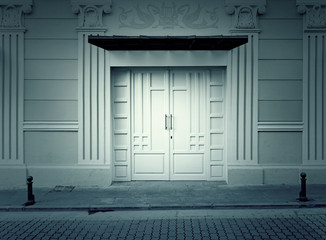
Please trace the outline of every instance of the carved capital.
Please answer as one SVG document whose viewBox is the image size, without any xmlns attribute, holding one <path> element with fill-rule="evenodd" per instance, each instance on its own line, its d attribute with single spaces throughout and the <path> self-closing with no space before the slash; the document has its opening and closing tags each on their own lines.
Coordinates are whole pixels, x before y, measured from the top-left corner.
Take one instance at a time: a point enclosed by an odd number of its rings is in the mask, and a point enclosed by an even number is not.
<svg viewBox="0 0 326 240">
<path fill-rule="evenodd" d="M 16 29 L 24 29 L 23 19 L 23 15 L 26 14 L 31 13 L 33 4 L 32 0 L 0 0 L 0 28 L 3 29 L 7 30 Z"/>
<path fill-rule="evenodd" d="M 325 31 L 326 29 L 326 0 L 297 0 L 296 4 L 298 13 L 305 15 L 304 18 L 304 30 L 308 31 L 310 30 L 314 31 L 314 30 L 318 31 L 322 30 Z"/>
<path fill-rule="evenodd" d="M 112 4 L 112 0 L 71 0 L 72 10 L 74 13 L 79 15 L 78 27 L 80 30 L 105 29 L 103 25 L 102 18 L 103 20 L 103 13 L 107 14 L 111 13 Z"/>
<path fill-rule="evenodd" d="M 230 15 L 233 15 L 233 29 L 246 29 L 250 30 L 254 29 L 258 29 L 258 15 L 263 15 L 266 11 L 266 0 L 227 0 L 225 1 L 226 5 L 225 8 L 227 13 Z"/>
</svg>

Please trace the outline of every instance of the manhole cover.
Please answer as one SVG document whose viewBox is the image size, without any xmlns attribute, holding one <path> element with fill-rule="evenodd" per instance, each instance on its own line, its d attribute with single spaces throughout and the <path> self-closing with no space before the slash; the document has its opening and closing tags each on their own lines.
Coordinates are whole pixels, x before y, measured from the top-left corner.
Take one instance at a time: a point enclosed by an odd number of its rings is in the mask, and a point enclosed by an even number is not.
<svg viewBox="0 0 326 240">
<path fill-rule="evenodd" d="M 70 192 L 76 187 L 74 186 L 65 186 L 57 185 L 57 187 L 56 185 L 52 191 L 55 192 Z"/>
</svg>

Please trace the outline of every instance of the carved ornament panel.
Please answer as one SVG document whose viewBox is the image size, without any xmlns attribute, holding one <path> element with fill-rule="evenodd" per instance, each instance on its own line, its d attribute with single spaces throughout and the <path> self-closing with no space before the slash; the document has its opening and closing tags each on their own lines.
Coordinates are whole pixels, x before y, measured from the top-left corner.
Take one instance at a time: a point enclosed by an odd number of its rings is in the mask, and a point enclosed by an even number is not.
<svg viewBox="0 0 326 240">
<path fill-rule="evenodd" d="M 326 30 L 326 0 L 297 0 L 297 9 L 300 14 L 305 14 L 304 28 L 307 30 L 318 30 L 323 29 L 321 30 Z"/>
<path fill-rule="evenodd" d="M 32 0 L 11 0 L 13 1 L 0 0 L 0 28 L 7 29 L 12 29 L 23 28 L 23 14 L 26 14 L 31 13 L 32 9 Z"/>
<path fill-rule="evenodd" d="M 264 14 L 266 11 L 266 0 L 226 0 L 226 11 L 229 15 L 233 15 L 233 29 L 257 29 L 258 27 L 258 21 L 257 19 L 259 14 Z"/>
<path fill-rule="evenodd" d="M 139 3 L 131 8 L 119 7 L 119 16 L 120 28 L 130 28 L 137 29 L 156 28 L 167 29 L 186 28 L 195 29 L 218 28 L 219 17 L 218 14 L 218 7 L 209 9 L 199 3 L 194 5 L 184 3 L 175 1 L 170 1 L 153 2 L 140 5 Z"/>
<path fill-rule="evenodd" d="M 72 8 L 72 10 L 74 13 L 79 15 L 78 23 L 78 27 L 81 28 L 89 29 L 94 28 L 103 28 L 103 13 L 107 13 L 105 14 L 111 13 L 112 1 L 110 0 L 71 0 Z"/>
</svg>

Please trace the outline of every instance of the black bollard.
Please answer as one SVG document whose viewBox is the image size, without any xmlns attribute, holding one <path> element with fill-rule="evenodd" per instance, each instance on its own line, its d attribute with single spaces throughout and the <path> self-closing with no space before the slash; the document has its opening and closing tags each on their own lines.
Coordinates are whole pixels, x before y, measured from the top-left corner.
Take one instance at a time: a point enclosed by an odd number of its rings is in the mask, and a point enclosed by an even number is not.
<svg viewBox="0 0 326 240">
<path fill-rule="evenodd" d="M 30 175 L 27 179 L 27 185 L 28 201 L 23 205 L 28 206 L 35 204 L 35 196 L 33 195 L 33 191 L 32 186 L 33 182 L 31 181 L 33 181 L 33 177 L 31 176 Z"/>
<path fill-rule="evenodd" d="M 301 201 L 305 202 L 309 200 L 308 199 L 306 195 L 306 173 L 303 172 L 300 174 L 301 178 L 301 191 L 300 191 L 298 200 Z"/>
</svg>

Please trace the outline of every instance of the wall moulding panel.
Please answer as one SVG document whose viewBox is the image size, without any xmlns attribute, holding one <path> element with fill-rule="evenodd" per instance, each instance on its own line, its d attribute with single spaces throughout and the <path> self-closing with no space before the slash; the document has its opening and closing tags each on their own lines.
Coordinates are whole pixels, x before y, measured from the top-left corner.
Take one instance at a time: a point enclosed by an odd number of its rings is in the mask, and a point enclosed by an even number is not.
<svg viewBox="0 0 326 240">
<path fill-rule="evenodd" d="M 104 164 L 104 134 L 105 130 L 104 125 L 104 113 L 109 110 L 105 108 L 105 86 L 107 83 L 105 82 L 106 76 L 106 55 L 105 50 L 96 47 L 88 43 L 88 35 L 95 34 L 103 34 L 103 32 L 87 32 L 81 31 L 78 33 L 79 55 L 78 66 L 79 78 L 78 76 L 79 82 L 79 104 L 78 102 L 79 110 L 78 116 L 79 122 L 79 163 L 92 164 Z"/>
<path fill-rule="evenodd" d="M 79 126 L 78 122 L 24 122 L 23 127 L 24 132 L 37 132 L 42 131 L 47 132 L 52 131 L 63 132 L 61 131 L 74 132 L 78 132 Z"/>
<path fill-rule="evenodd" d="M 231 67 L 232 71 L 230 77 L 232 89 L 232 111 L 231 116 L 232 126 L 236 126 L 230 130 L 231 137 L 229 145 L 233 149 L 229 152 L 232 154 L 232 163 L 239 164 L 253 164 L 257 163 L 257 130 L 258 108 L 258 70 L 257 66 L 258 62 L 258 33 L 255 32 L 248 35 L 248 43 L 231 51 L 230 55 Z"/>
<path fill-rule="evenodd" d="M 258 132 L 267 131 L 287 132 L 291 131 L 298 132 L 302 132 L 304 127 L 304 123 L 302 122 L 258 122 Z"/>
<path fill-rule="evenodd" d="M 316 162 L 325 164 L 326 146 L 326 132 L 325 128 L 326 124 L 326 86 L 325 82 L 326 74 L 326 55 L 325 51 L 326 43 L 326 31 L 323 33 L 304 33 L 304 77 L 303 81 L 304 91 L 304 119 L 305 123 L 304 136 L 304 162 L 309 163 Z"/>
<path fill-rule="evenodd" d="M 258 16 L 266 13 L 266 0 L 247 0 L 243 1 L 235 0 L 226 0 L 226 12 L 233 17 L 232 29 L 230 30 L 231 34 L 242 34 L 248 36 L 248 43 L 232 50 L 230 54 L 231 68 L 230 78 L 231 82 L 232 108 L 231 119 L 233 128 L 229 130 L 231 135 L 229 142 L 229 146 L 233 149 L 229 150 L 232 155 L 230 164 L 258 164 L 258 130 L 257 128 L 258 114 L 258 46 L 260 29 L 259 28 Z"/>
<path fill-rule="evenodd" d="M 0 160 L 9 163 L 23 163 L 23 137 L 22 135 L 23 109 L 24 69 L 24 34 L 22 30 L 10 30 L 3 31 L 0 28 L 0 105 Z"/>
<path fill-rule="evenodd" d="M 106 158 L 109 163 L 109 151 L 105 151 L 105 146 L 109 146 L 105 140 L 109 141 L 105 135 L 108 130 L 105 126 L 109 126 L 105 121 L 105 115 L 109 114 L 110 110 L 107 98 L 110 99 L 110 95 L 105 95 L 106 91 L 106 76 L 110 73 L 106 66 L 106 54 L 105 50 L 96 47 L 88 43 L 88 35 L 103 35 L 107 31 L 102 22 L 104 14 L 111 13 L 112 0 L 71 0 L 72 9 L 73 13 L 78 14 L 78 26 L 76 29 L 78 33 L 78 107 L 79 136 L 78 139 L 78 160 L 79 164 L 104 164 Z"/>
<path fill-rule="evenodd" d="M 24 91 L 24 34 L 25 30 L 24 25 L 24 15 L 32 12 L 32 0 L 1 0 L 0 3 L 0 163 L 17 164 L 23 163 L 23 109 L 24 99 L 23 95 Z"/>
</svg>

